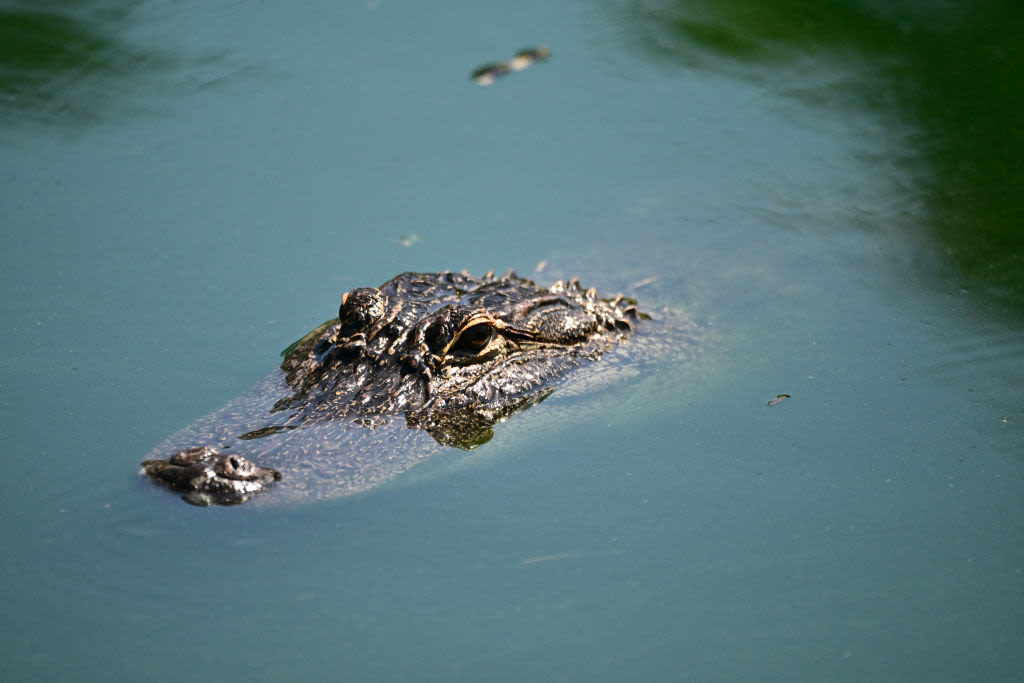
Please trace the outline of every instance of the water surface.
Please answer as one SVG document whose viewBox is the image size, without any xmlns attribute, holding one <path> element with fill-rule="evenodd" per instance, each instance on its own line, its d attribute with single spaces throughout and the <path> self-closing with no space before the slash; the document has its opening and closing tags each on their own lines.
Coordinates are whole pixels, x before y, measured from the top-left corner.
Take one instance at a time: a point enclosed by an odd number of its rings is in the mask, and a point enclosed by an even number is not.
<svg viewBox="0 0 1024 683">
<path fill-rule="evenodd" d="M 880 9 L 875 3 L 527 2 L 514 8 L 471 3 L 384 2 L 213 7 L 191 2 L 14 3 L 0 14 L 4 84 L 0 93 L 0 224 L 4 229 L 2 399 L 7 486 L 1 659 L 14 679 L 124 678 L 510 680 L 1014 680 L 1024 664 L 1019 614 L 1024 607 L 1022 338 L 1019 47 L 1020 10 L 1008 2 Z M 532 270 L 543 260 L 539 281 L 566 272 L 609 292 L 653 276 L 646 302 L 689 312 L 712 325 L 714 337 L 690 364 L 626 381 L 557 414 L 531 409 L 471 457 L 356 498 L 273 509 L 196 509 L 139 483 L 136 462 L 165 436 L 232 399 L 269 371 L 281 349 L 336 310 L 342 290 L 381 283 L 402 270 Z M 472 69 L 538 43 L 551 47 L 553 58 L 482 89 L 468 79 Z"/>
</svg>

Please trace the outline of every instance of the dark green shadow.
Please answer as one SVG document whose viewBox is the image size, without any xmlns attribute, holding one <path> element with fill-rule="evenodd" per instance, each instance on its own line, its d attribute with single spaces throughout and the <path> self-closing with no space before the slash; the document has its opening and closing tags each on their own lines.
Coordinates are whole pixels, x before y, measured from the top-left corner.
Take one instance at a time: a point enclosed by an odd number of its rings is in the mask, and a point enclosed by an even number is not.
<svg viewBox="0 0 1024 683">
<path fill-rule="evenodd" d="M 34 2 L 16 2 L 0 10 L 0 125 L 7 127 L 21 123 L 34 123 L 72 125 L 99 121 L 131 104 L 125 96 L 136 89 L 131 86 L 147 75 L 168 65 L 171 61 L 165 54 L 130 44 L 119 37 L 138 2 L 88 2 L 81 0 L 42 0 Z"/>
<path fill-rule="evenodd" d="M 915 176 L 925 189 L 925 226 L 943 257 L 957 270 L 961 288 L 970 290 L 976 301 L 1024 313 L 1024 91 L 1024 5 L 1014 0 L 885 3 L 850 0 L 694 0 L 659 2 L 635 0 L 622 15 L 640 52 L 667 62 L 722 72 L 765 85 L 772 90 L 819 106 L 862 107 L 913 132 L 908 140 Z M 822 79 L 818 66 L 827 63 L 840 78 Z"/>
</svg>

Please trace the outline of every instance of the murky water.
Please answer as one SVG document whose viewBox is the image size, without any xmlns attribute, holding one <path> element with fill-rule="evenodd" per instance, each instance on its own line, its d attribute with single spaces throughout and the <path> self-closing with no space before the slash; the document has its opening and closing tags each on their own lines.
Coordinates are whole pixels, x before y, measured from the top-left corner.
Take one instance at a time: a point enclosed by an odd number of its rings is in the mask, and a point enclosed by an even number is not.
<svg viewBox="0 0 1024 683">
<path fill-rule="evenodd" d="M 372 2 L 214 7 L 196 3 L 13 3 L 0 16 L 0 210 L 4 330 L 0 368 L 6 484 L 0 659 L 12 679 L 126 678 L 496 680 L 1013 680 L 1022 671 L 1024 362 L 1020 173 L 1019 10 L 1007 3 L 882 10 L 865 3 L 605 3 L 428 3 Z M 159 440 L 236 396 L 269 371 L 281 349 L 336 310 L 340 293 L 408 270 L 533 268 L 539 262 L 610 291 L 650 277 L 649 304 L 682 308 L 711 323 L 714 336 L 691 363 L 630 379 L 586 401 L 544 404 L 518 417 L 471 458 L 453 457 L 362 497 L 272 509 L 196 509 L 139 482 L 136 463 Z M 552 48 L 552 58 L 481 88 L 468 78 L 473 69 L 539 43 Z"/>
</svg>

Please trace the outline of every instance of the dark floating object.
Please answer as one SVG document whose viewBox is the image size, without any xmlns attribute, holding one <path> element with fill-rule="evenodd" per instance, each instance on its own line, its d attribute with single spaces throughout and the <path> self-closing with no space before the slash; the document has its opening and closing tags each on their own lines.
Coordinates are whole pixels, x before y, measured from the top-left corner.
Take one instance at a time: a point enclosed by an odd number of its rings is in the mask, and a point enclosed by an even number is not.
<svg viewBox="0 0 1024 683">
<path fill-rule="evenodd" d="M 538 61 L 545 61 L 550 57 L 551 52 L 547 47 L 539 46 L 540 47 L 521 50 L 514 55 L 513 59 L 508 62 L 511 69 L 515 71 L 519 71 L 524 69 Z"/>
<path fill-rule="evenodd" d="M 786 399 L 791 398 L 791 396 L 786 394 L 780 394 L 766 405 L 772 406 L 776 405 Z"/>
<path fill-rule="evenodd" d="M 498 63 L 488 64 L 479 68 L 472 73 L 471 78 L 478 84 L 482 86 L 488 86 L 495 82 L 497 78 L 510 72 L 510 68 L 506 62 Z"/>
<path fill-rule="evenodd" d="M 552 53 L 547 47 L 540 46 L 535 48 L 524 49 L 516 53 L 510 60 L 501 62 L 487 64 L 475 70 L 471 75 L 472 80 L 482 86 L 492 85 L 497 78 L 514 71 L 521 71 L 539 61 L 546 61 Z"/>
</svg>

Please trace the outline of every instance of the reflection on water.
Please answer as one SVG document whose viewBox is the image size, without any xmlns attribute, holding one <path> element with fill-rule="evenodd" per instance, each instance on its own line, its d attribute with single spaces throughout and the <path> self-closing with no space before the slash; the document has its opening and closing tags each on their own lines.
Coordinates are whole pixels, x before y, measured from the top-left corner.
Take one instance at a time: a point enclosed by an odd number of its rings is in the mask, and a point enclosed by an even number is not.
<svg viewBox="0 0 1024 683">
<path fill-rule="evenodd" d="M 49 123 L 87 122 L 99 120 L 116 102 L 118 96 L 130 91 L 125 82 L 167 61 L 167 56 L 128 43 L 119 36 L 137 2 L 80 2 L 52 1 L 16 3 L 12 9 L 0 9 L 0 126 L 28 120 Z"/>
<path fill-rule="evenodd" d="M 774 91 L 798 97 L 807 104 L 864 106 L 894 125 L 909 125 L 913 131 L 909 144 L 916 158 L 910 160 L 924 191 L 925 227 L 960 274 L 961 284 L 987 302 L 1024 311 L 1024 198 L 1018 189 L 1024 185 L 1024 172 L 1019 161 L 1024 153 L 1024 127 L 1019 124 L 1024 94 L 1018 83 L 1024 60 L 1020 39 L 1024 10 L 1016 2 L 901 3 L 897 7 L 853 0 L 733 0 L 658 2 L 637 0 L 623 16 L 632 18 L 638 42 L 647 53 L 695 67 L 719 69 L 763 84 Z"/>
</svg>

